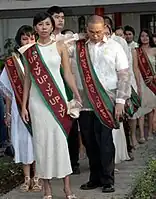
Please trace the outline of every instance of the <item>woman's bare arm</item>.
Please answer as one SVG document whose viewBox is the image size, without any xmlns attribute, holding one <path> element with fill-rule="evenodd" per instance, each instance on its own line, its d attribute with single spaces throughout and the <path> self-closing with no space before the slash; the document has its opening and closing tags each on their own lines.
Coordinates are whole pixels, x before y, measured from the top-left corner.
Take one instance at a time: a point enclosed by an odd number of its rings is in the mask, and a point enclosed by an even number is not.
<svg viewBox="0 0 156 199">
<path fill-rule="evenodd" d="M 26 123 L 30 120 L 29 119 L 27 108 L 27 104 L 30 90 L 31 84 L 30 76 L 28 67 L 26 65 L 24 69 L 25 71 L 24 86 L 23 92 L 23 96 L 22 111 L 22 117 L 25 123 Z"/>
<path fill-rule="evenodd" d="M 138 59 L 136 50 L 134 50 L 136 49 L 132 50 L 132 56 L 133 60 L 132 64 L 134 65 L 132 65 L 135 77 L 137 86 L 140 93 L 141 89 L 141 87 L 140 80 L 141 82 L 140 75 L 140 71 L 138 67 Z"/>
<path fill-rule="evenodd" d="M 81 102 L 81 99 L 77 88 L 73 74 L 72 75 L 71 65 L 69 61 L 69 57 L 67 49 L 65 45 L 61 43 L 58 43 L 58 50 L 60 51 L 62 60 L 62 64 L 64 71 L 64 76 L 65 80 L 78 100 Z"/>
</svg>

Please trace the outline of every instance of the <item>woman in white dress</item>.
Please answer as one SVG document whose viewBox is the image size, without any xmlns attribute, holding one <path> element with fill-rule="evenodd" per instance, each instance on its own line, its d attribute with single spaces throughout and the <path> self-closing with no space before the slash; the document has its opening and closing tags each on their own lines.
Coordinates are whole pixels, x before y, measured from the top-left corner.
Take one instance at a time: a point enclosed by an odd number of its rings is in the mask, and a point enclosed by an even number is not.
<svg viewBox="0 0 156 199">
<path fill-rule="evenodd" d="M 135 60 L 134 64 L 140 69 L 140 83 L 141 91 L 142 103 L 141 107 L 137 112 L 140 117 L 139 119 L 140 137 L 140 141 L 139 139 L 140 144 L 145 142 L 144 123 L 144 118 L 146 114 L 148 118 L 148 135 L 147 140 L 149 140 L 153 139 L 153 134 L 152 136 L 153 128 L 153 116 L 154 110 L 156 107 L 156 96 L 154 92 L 147 86 L 146 82 L 150 83 L 151 86 L 153 81 L 155 86 L 156 83 L 154 81 L 156 70 L 156 46 L 153 41 L 152 34 L 149 30 L 145 29 L 140 32 L 138 43 L 139 47 L 135 52 L 134 56 Z M 145 71 L 146 75 L 146 80 L 143 79 L 141 70 L 142 71 Z M 153 71 L 154 75 L 153 76 L 149 76 L 149 71 Z M 141 66 L 142 70 L 141 69 L 139 66 Z"/>
<path fill-rule="evenodd" d="M 35 172 L 35 166 L 33 150 L 32 137 L 22 120 L 19 112 L 14 90 L 11 82 L 12 82 L 10 75 L 8 75 L 9 70 L 8 72 L 5 67 L 0 77 L 0 88 L 4 95 L 5 95 L 6 101 L 6 116 L 5 121 L 8 127 L 10 128 L 10 122 L 11 124 L 11 141 L 13 145 L 15 151 L 15 155 L 14 159 L 15 163 L 23 163 L 23 169 L 25 178 L 25 182 L 20 187 L 22 191 L 28 191 L 30 187 L 32 190 L 37 191 L 41 190 L 41 186 L 39 184 L 39 179 L 37 178 L 35 174 L 34 177 L 31 181 L 30 176 L 30 169 L 32 162 L 33 164 L 34 170 Z M 25 45 L 35 43 L 35 38 L 34 31 L 32 27 L 27 25 L 23 25 L 25 26 L 20 27 L 16 35 L 15 40 L 18 46 L 18 47 L 25 46 Z M 22 74 L 23 72 L 24 74 L 24 68 L 22 63 L 20 59 L 20 54 L 21 53 L 17 52 L 13 55 L 14 60 L 17 68 L 18 66 Z"/>
<path fill-rule="evenodd" d="M 72 172 L 68 148 L 67 138 L 66 137 L 61 126 L 63 123 L 59 123 L 57 119 L 57 114 L 54 113 L 56 109 L 46 104 L 50 102 L 45 99 L 45 94 L 43 98 L 43 93 L 46 89 L 41 91 L 41 87 L 39 84 L 38 79 L 34 79 L 33 72 L 30 73 L 27 67 L 25 67 L 26 76 L 25 77 L 24 90 L 23 101 L 22 116 L 24 121 L 27 122 L 29 119 L 27 110 L 26 105 L 29 100 L 29 110 L 34 134 L 33 135 L 34 147 L 36 162 L 36 167 L 37 173 L 42 180 L 43 178 L 43 183 L 44 199 L 52 199 L 52 192 L 51 188 L 50 179 L 55 178 L 63 178 L 64 182 L 64 189 L 65 195 L 67 199 L 74 199 L 76 198 L 74 194 L 72 194 L 70 186 L 69 176 Z M 70 67 L 68 53 L 65 46 L 62 42 L 54 42 L 50 37 L 51 32 L 54 30 L 55 25 L 54 21 L 48 13 L 38 13 L 34 18 L 33 22 L 35 30 L 38 34 L 39 38 L 36 44 L 27 50 L 24 54 L 27 61 L 29 65 L 32 70 L 36 69 L 35 67 L 38 67 L 39 71 L 34 74 L 42 75 L 43 70 L 47 69 L 46 76 L 50 77 L 48 82 L 53 80 L 56 87 L 60 94 L 64 99 L 67 105 L 67 97 L 65 91 L 65 87 L 62 78 L 60 74 L 60 64 L 62 64 L 64 71 L 64 77 L 66 81 L 72 90 L 77 100 L 81 102 L 81 101 Z M 37 59 L 42 60 L 41 65 L 38 65 L 39 61 L 31 60 L 37 56 Z M 52 97 L 49 92 L 49 96 L 51 96 L 50 100 L 53 99 L 53 89 L 51 89 Z M 38 49 L 29 54 L 33 48 L 34 48 Z M 33 68 L 33 63 L 37 64 Z M 61 106 L 61 102 L 56 103 Z M 47 84 L 47 80 L 43 83 Z M 28 54 L 31 55 L 29 58 Z M 52 85 L 48 83 L 50 86 Z"/>
<path fill-rule="evenodd" d="M 130 48 L 129 46 L 130 53 L 130 57 L 129 61 L 130 65 L 130 70 L 131 84 L 136 93 L 138 93 L 139 96 L 141 96 L 140 79 L 140 72 L 138 68 L 135 63 L 135 50 Z M 133 148 L 135 149 L 139 146 L 138 143 L 136 135 L 136 133 L 137 119 L 139 119 L 139 114 L 137 112 L 132 116 L 134 117 L 129 117 L 129 122 L 131 134 L 131 140 Z"/>
</svg>

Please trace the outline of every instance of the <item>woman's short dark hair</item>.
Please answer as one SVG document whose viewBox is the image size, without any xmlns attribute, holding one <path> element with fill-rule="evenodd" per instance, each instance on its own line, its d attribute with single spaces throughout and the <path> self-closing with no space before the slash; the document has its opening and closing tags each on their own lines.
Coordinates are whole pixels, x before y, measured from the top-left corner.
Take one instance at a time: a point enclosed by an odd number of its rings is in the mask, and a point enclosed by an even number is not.
<svg viewBox="0 0 156 199">
<path fill-rule="evenodd" d="M 51 22 L 52 22 L 53 30 L 52 31 L 56 30 L 55 29 L 55 22 L 51 15 L 49 13 L 45 12 L 39 12 L 41 13 L 37 13 L 34 18 L 33 21 L 33 26 L 35 26 L 42 21 L 48 18 L 50 18 Z"/>
<path fill-rule="evenodd" d="M 20 27 L 17 32 L 15 38 L 16 43 L 20 48 L 21 46 L 21 36 L 23 35 L 32 36 L 30 35 L 35 35 L 35 33 L 33 27 L 32 27 L 28 25 L 24 25 Z"/>
<path fill-rule="evenodd" d="M 156 47 L 156 46 L 153 40 L 152 33 L 149 29 L 144 29 L 140 32 L 138 40 L 139 47 L 143 46 L 142 45 L 141 36 L 142 32 L 144 32 L 148 35 L 149 39 L 149 43 L 150 47 Z"/>
</svg>

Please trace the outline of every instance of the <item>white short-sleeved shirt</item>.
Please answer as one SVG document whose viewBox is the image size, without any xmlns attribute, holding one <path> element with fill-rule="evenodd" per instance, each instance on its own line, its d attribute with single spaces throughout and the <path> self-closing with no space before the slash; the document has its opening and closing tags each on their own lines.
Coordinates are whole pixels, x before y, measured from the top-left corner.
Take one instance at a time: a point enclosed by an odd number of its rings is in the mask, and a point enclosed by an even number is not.
<svg viewBox="0 0 156 199">
<path fill-rule="evenodd" d="M 124 69 L 129 68 L 128 60 L 126 55 L 121 45 L 117 43 L 117 42 L 110 38 L 106 42 L 94 44 L 95 43 L 88 42 L 88 45 L 90 57 L 95 71 L 101 83 L 106 90 L 113 90 L 117 88 L 118 77 L 117 76 L 117 71 L 123 70 Z"/>
</svg>

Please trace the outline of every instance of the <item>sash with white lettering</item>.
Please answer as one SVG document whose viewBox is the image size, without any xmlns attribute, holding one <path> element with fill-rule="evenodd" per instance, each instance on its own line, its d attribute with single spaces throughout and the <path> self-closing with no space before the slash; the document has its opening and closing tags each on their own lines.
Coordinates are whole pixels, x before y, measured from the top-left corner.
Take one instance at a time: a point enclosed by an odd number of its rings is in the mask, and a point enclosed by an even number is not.
<svg viewBox="0 0 156 199">
<path fill-rule="evenodd" d="M 35 44 L 25 51 L 24 55 L 24 59 L 26 63 L 26 64 L 29 68 L 32 81 L 35 85 L 46 107 L 47 107 L 58 123 L 63 131 L 66 137 L 67 137 L 71 128 L 72 123 L 72 119 L 71 118 L 67 113 L 67 105 L 65 100 L 52 74 L 49 70 L 47 65 L 46 64 L 43 59 L 40 51 L 37 44 Z"/>
<path fill-rule="evenodd" d="M 128 116 L 133 117 L 134 113 L 138 112 L 137 111 L 141 106 L 141 98 L 137 93 L 131 85 L 131 96 L 130 98 L 126 100 L 125 107 L 125 112 Z"/>
<path fill-rule="evenodd" d="M 23 91 L 24 75 L 15 57 L 13 56 L 6 59 L 5 66 L 7 73 L 9 79 L 11 83 L 15 96 L 18 109 L 19 113 L 19 115 L 21 115 L 22 107 Z M 27 122 L 29 123 L 24 123 L 30 134 L 32 135 L 32 133 L 31 122 Z"/>
<path fill-rule="evenodd" d="M 156 95 L 156 82 L 154 78 L 153 77 L 153 80 L 147 83 L 146 80 L 148 77 L 152 76 L 154 77 L 155 73 L 151 64 L 147 55 L 142 48 L 137 48 L 136 51 L 137 51 L 138 59 L 138 65 L 143 79 L 147 87 Z"/>
<path fill-rule="evenodd" d="M 88 50 L 86 46 L 85 45 L 85 40 L 81 40 L 77 42 L 77 61 L 80 74 L 81 78 L 84 88 L 85 91 L 91 106 L 95 112 L 95 113 L 102 123 L 106 126 L 111 129 L 115 128 L 119 128 L 119 123 L 115 120 L 114 115 L 114 111 L 115 105 L 101 84 L 94 70 L 90 59 Z"/>
</svg>

